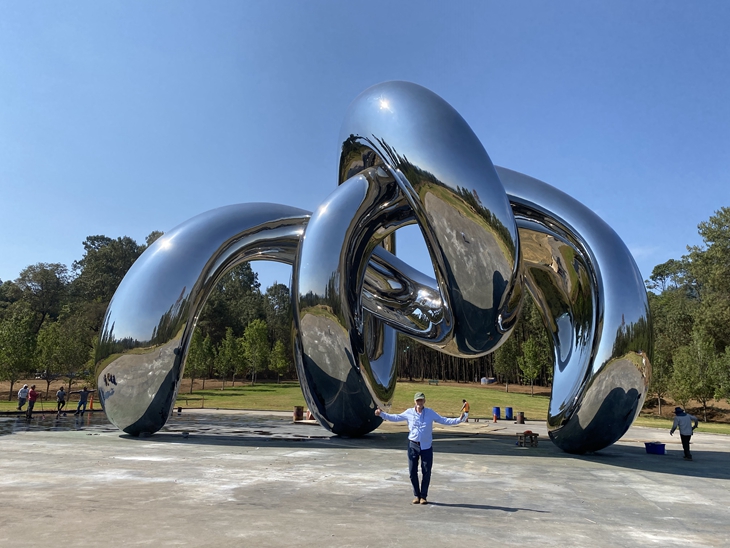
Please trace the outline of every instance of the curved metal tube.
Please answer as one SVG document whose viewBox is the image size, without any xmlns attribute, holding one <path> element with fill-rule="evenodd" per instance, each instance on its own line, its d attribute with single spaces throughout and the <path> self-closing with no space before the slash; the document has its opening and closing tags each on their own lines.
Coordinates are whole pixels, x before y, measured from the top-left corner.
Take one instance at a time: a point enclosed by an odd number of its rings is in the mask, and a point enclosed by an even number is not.
<svg viewBox="0 0 730 548">
<path fill-rule="evenodd" d="M 172 410 L 182 376 L 183 365 L 191 335 L 202 307 L 221 276 L 244 260 L 259 259 L 292 263 L 309 213 L 300 209 L 276 204 L 242 204 L 224 207 L 203 213 L 176 227 L 152 244 L 133 265 L 118 288 L 107 310 L 96 355 L 96 374 L 100 399 L 109 420 L 128 434 L 154 433 L 164 425 Z"/>
<path fill-rule="evenodd" d="M 621 239 L 592 211 L 548 184 L 503 168 L 496 168 L 467 124 L 446 102 L 424 88 L 400 81 L 373 86 L 353 102 L 343 127 L 338 189 L 313 213 L 277 204 L 243 204 L 210 211 L 181 224 L 152 245 L 131 268 L 108 307 L 97 352 L 97 377 L 102 403 L 111 422 L 132 435 L 161 429 L 173 408 L 191 335 L 202 306 L 218 280 L 235 265 L 254 258 L 293 264 L 294 358 L 305 398 L 320 423 L 339 435 L 363 435 L 378 426 L 373 407 L 390 403 L 396 383 L 395 352 L 396 332 L 454 356 L 475 357 L 493 351 L 510 335 L 521 307 L 523 282 L 537 301 L 553 341 L 555 360 L 553 389 L 548 416 L 549 435 L 558 446 L 569 452 L 596 451 L 620 439 L 641 409 L 650 379 L 651 329 L 647 299 L 639 271 Z M 411 223 L 419 224 L 432 260 L 435 280 L 394 257 L 394 230 Z"/>
<path fill-rule="evenodd" d="M 389 218 L 389 231 L 414 222 L 419 225 L 429 252 L 441 297 L 443 318 L 440 324 L 434 324 L 434 331 L 408 335 L 418 341 L 455 356 L 476 357 L 494 350 L 510 335 L 520 305 L 521 281 L 518 271 L 519 244 L 516 224 L 503 187 L 486 151 L 465 120 L 443 99 L 426 88 L 407 82 L 388 82 L 370 87 L 354 100 L 347 112 L 340 134 L 342 145 L 339 170 L 339 184 L 368 168 L 378 167 L 393 177 L 401 192 L 392 196 L 393 203 L 406 202 L 409 207 L 399 207 L 400 218 Z"/>
<path fill-rule="evenodd" d="M 548 417 L 548 429 L 552 440 L 565 451 L 579 453 L 598 450 L 612 444 L 623 436 L 641 410 L 646 396 L 651 373 L 652 333 L 648 301 L 640 272 L 624 243 L 604 221 L 581 203 L 544 182 L 498 166 L 497 171 L 504 185 L 515 213 L 520 234 L 523 269 L 528 287 L 539 306 L 553 340 L 554 356 L 554 378 Z"/>
<path fill-rule="evenodd" d="M 293 274 L 295 357 L 307 402 L 318 420 L 337 434 L 360 435 L 371 431 L 381 422 L 373 413 L 376 405 L 388 405 L 394 394 L 396 375 L 394 328 L 405 318 L 374 309 L 371 316 L 364 312 L 361 300 L 365 272 L 373 250 L 399 227 L 415 222 L 420 226 L 428 247 L 437 281 L 438 298 L 432 299 L 433 291 L 417 296 L 433 312 L 427 316 L 409 315 L 408 336 L 452 355 L 466 357 L 481 356 L 497 348 L 510 333 L 520 304 L 521 284 L 518 268 L 517 228 L 503 188 L 484 148 L 461 116 L 447 102 L 425 88 L 406 82 L 391 82 L 368 89 L 350 105 L 341 134 L 344 138 L 340 164 L 340 186 L 309 219 Z"/>
</svg>

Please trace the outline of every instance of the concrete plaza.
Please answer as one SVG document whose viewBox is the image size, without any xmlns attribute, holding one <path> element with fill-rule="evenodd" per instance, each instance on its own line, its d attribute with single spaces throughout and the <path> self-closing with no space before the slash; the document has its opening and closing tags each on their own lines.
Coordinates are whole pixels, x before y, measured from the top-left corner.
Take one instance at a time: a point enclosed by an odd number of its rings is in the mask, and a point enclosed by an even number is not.
<svg viewBox="0 0 730 548">
<path fill-rule="evenodd" d="M 21 419 L 3 418 L 0 422 L 0 546 L 269 546 L 273 547 L 386 546 L 639 546 L 730 546 L 730 436 L 697 433 L 693 439 L 694 462 L 684 461 L 677 433 L 672 439 L 666 431 L 634 427 L 616 445 L 592 455 L 576 456 L 563 453 L 547 440 L 544 424 L 536 421 L 520 426 L 510 421 L 470 423 L 436 430 L 434 471 L 428 506 L 413 505 L 407 468 L 405 427 L 388 423 L 364 439 L 338 439 L 316 425 L 292 424 L 290 415 L 186 411 L 173 417 L 163 431 L 148 438 L 130 438 L 97 418 L 37 417 L 30 427 Z M 514 433 L 528 429 L 541 434 L 538 448 L 516 447 Z M 667 442 L 667 455 L 647 455 L 643 441 Z"/>
</svg>

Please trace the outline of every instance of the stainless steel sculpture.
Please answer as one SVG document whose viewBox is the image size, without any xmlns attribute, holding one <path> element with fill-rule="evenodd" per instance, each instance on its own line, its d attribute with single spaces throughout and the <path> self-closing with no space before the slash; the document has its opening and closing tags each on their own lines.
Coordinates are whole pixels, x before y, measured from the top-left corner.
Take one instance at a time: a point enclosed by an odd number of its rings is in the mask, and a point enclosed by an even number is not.
<svg viewBox="0 0 730 548">
<path fill-rule="evenodd" d="M 241 204 L 210 211 L 181 224 L 152 245 L 131 268 L 109 305 L 97 354 L 97 377 L 102 403 L 111 422 L 132 435 L 160 430 L 172 412 L 192 331 L 208 295 L 222 275 L 239 263 L 257 258 L 292 264 L 295 362 L 306 402 L 320 423 L 337 434 L 355 436 L 369 433 L 382 422 L 373 413 L 376 405 L 388 406 L 396 384 L 395 340 L 397 332 L 445 353 L 461 357 L 477 357 L 493 351 L 509 337 L 518 316 L 525 288 L 535 297 L 553 339 L 555 363 L 553 391 L 547 420 L 551 439 L 568 452 L 596 451 L 615 442 L 626 432 L 643 405 L 650 376 L 651 330 L 647 298 L 638 269 L 621 239 L 592 211 L 548 184 L 494 165 L 472 130 L 450 105 L 425 88 L 407 82 L 389 82 L 369 88 L 353 102 L 343 125 L 338 187 L 314 213 L 276 204 Z M 434 279 L 410 267 L 395 257 L 394 230 L 415 223 L 421 228 L 434 269 Z"/>
</svg>

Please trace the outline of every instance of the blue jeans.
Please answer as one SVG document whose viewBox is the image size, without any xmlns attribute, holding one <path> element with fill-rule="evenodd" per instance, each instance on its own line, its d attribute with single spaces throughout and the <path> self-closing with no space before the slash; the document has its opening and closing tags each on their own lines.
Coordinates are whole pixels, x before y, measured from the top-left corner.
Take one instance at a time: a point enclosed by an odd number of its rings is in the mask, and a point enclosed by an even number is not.
<svg viewBox="0 0 730 548">
<path fill-rule="evenodd" d="M 431 471 L 433 462 L 433 449 L 431 448 L 422 450 L 419 445 L 413 442 L 409 441 L 408 453 L 409 463 L 409 470 L 410 478 L 413 488 L 413 493 L 415 497 L 423 498 L 427 498 L 431 475 Z M 419 488 L 418 468 L 419 458 L 421 462 L 422 481 Z"/>
<path fill-rule="evenodd" d="M 77 407 L 76 414 L 80 414 L 83 415 L 86 409 L 87 405 L 87 401 L 79 401 Z"/>
</svg>

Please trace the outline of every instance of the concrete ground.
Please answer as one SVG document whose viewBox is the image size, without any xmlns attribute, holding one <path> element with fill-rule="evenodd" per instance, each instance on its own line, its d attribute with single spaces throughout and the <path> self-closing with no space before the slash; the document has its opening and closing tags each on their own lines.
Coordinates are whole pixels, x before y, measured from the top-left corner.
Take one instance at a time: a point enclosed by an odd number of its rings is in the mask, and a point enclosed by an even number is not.
<svg viewBox="0 0 730 548">
<path fill-rule="evenodd" d="M 387 424 L 363 439 L 335 438 L 318 426 L 292 423 L 287 414 L 185 413 L 173 417 L 163 431 L 149 438 L 133 439 L 109 426 L 102 417 L 37 417 L 30 425 L 14 417 L 0 417 L 0 546 L 268 546 L 272 547 L 461 546 L 676 546 L 717 547 L 730 545 L 730 436 L 697 433 L 693 439 L 694 462 L 683 461 L 677 433 L 635 427 L 616 445 L 590 456 L 566 455 L 550 443 L 541 421 L 519 426 L 510 421 L 469 423 L 450 428 L 438 427 L 435 437 L 435 464 L 428 506 L 412 506 L 403 425 Z M 516 447 L 515 432 L 527 429 L 542 434 L 538 448 Z M 667 455 L 647 455 L 643 442 L 657 439 L 667 444 Z"/>
</svg>

